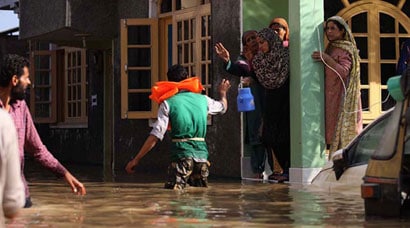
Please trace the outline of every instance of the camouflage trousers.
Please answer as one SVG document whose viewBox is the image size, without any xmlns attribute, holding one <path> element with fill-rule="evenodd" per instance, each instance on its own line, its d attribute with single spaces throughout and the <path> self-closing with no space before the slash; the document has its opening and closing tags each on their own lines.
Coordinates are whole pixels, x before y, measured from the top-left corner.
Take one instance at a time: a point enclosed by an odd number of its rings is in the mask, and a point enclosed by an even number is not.
<svg viewBox="0 0 410 228">
<path fill-rule="evenodd" d="M 184 189 L 186 186 L 188 184 L 195 187 L 208 187 L 208 182 L 207 178 L 209 175 L 209 170 L 208 168 L 210 164 L 209 162 L 196 162 L 191 158 L 182 158 L 176 162 L 172 162 L 168 167 L 168 173 L 167 181 L 165 184 L 164 188 L 169 189 Z"/>
</svg>

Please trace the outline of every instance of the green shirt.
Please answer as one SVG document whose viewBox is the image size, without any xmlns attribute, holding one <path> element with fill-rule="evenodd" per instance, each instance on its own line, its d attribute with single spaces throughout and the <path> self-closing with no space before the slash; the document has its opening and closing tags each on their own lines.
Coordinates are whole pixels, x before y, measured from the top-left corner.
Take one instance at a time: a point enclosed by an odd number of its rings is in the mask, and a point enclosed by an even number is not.
<svg viewBox="0 0 410 228">
<path fill-rule="evenodd" d="M 169 119 L 171 127 L 170 135 L 172 139 L 204 138 L 206 137 L 207 119 L 208 105 L 206 97 L 203 95 L 190 92 L 181 92 L 166 100 L 169 106 Z M 190 157 L 200 159 L 208 159 L 208 153 L 207 146 L 205 141 L 188 141 L 184 142 L 172 142 L 171 149 L 171 160 L 175 161 L 181 158 Z"/>
</svg>

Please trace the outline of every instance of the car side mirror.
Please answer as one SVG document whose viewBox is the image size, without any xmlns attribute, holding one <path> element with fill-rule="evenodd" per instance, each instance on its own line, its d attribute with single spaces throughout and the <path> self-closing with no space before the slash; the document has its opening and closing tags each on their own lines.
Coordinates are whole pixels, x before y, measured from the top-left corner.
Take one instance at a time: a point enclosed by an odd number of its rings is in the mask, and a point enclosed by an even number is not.
<svg viewBox="0 0 410 228">
<path fill-rule="evenodd" d="M 344 158 L 343 159 L 343 154 L 344 150 L 342 149 L 340 149 L 333 153 L 332 157 L 331 158 L 333 162 L 333 169 L 335 173 L 336 180 L 338 180 L 346 169 L 347 168 L 347 164 Z"/>
</svg>

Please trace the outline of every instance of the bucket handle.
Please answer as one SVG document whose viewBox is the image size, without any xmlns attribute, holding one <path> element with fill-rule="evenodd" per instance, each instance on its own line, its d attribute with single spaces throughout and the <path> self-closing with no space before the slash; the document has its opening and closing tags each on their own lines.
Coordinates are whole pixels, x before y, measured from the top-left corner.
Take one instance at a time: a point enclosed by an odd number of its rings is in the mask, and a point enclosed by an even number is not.
<svg viewBox="0 0 410 228">
<path fill-rule="evenodd" d="M 240 81 L 238 87 L 238 89 L 242 89 L 243 87 L 243 82 L 242 84 L 243 80 L 243 76 L 240 76 Z"/>
</svg>

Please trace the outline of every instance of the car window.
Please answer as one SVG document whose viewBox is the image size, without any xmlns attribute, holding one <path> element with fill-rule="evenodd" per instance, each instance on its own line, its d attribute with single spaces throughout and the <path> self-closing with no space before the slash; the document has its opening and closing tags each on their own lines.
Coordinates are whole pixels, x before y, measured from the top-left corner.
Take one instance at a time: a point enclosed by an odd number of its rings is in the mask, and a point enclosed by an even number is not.
<svg viewBox="0 0 410 228">
<path fill-rule="evenodd" d="M 389 119 L 388 116 L 385 118 L 383 118 L 368 128 L 367 128 L 365 132 L 359 136 L 359 139 L 355 142 L 355 146 L 351 147 L 351 151 L 348 151 L 349 156 L 349 161 L 348 161 L 350 165 L 367 163 L 373 153 L 379 145 L 381 139 L 383 135 L 385 127 L 386 127 Z"/>
</svg>

